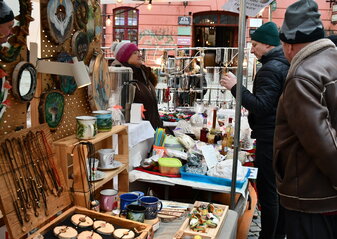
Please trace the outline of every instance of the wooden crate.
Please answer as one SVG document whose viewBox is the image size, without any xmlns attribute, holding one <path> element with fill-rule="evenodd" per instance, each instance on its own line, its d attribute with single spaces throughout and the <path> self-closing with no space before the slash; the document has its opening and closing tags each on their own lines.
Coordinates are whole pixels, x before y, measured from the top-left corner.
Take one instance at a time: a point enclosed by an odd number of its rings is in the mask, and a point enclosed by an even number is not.
<svg viewBox="0 0 337 239">
<path fill-rule="evenodd" d="M 153 237 L 153 233 L 152 226 L 134 221 L 110 215 L 97 212 L 81 207 L 72 207 L 63 213 L 58 217 L 51 222 L 46 225 L 29 237 L 27 239 L 33 239 L 39 235 L 44 235 L 54 228 L 57 225 L 63 225 L 62 222 L 73 214 L 78 213 L 86 215 L 93 219 L 106 221 L 112 224 L 116 228 L 136 229 L 140 234 L 136 239 L 145 239 Z M 112 238 L 112 236 L 107 236 L 104 238 Z M 70 225 L 73 226 L 75 229 L 75 225 Z"/>
<path fill-rule="evenodd" d="M 197 232 L 190 229 L 189 224 L 189 218 L 186 218 L 184 222 L 176 234 L 175 233 L 174 239 L 183 239 L 187 236 L 194 236 L 199 235 L 204 239 L 216 239 L 219 232 L 223 225 L 225 217 L 226 217 L 228 211 L 228 207 L 227 205 L 217 204 L 212 204 L 215 206 L 223 209 L 223 212 L 219 219 L 220 221 L 219 225 L 215 228 L 207 228 L 205 233 L 201 232 Z M 194 204 L 194 208 L 198 207 L 203 204 L 209 204 L 206 202 L 196 201 Z"/>
</svg>

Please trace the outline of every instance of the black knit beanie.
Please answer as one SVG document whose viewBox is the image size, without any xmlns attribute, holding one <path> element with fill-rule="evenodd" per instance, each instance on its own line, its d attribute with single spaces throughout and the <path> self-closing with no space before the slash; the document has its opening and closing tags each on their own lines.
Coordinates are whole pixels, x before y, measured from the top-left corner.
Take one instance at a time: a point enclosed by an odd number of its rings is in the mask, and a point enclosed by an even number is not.
<svg viewBox="0 0 337 239">
<path fill-rule="evenodd" d="M 279 34 L 281 41 L 291 44 L 312 42 L 322 38 L 324 38 L 324 30 L 322 22 L 320 18 L 320 14 L 318 11 L 318 6 L 316 2 L 312 0 L 300 0 L 289 6 L 286 11 L 284 21 Z"/>
<path fill-rule="evenodd" d="M 13 12 L 9 6 L 8 8 L 8 5 L 4 2 L 2 1 L 4 0 L 0 0 L 0 24 L 3 24 L 11 21 L 14 20 L 14 16 Z"/>
<path fill-rule="evenodd" d="M 275 46 L 281 45 L 280 44 L 280 42 L 278 30 L 276 24 L 272 22 L 267 22 L 259 27 L 259 28 L 255 30 L 255 32 L 251 34 L 251 39 L 255 41 L 270 45 Z"/>
</svg>

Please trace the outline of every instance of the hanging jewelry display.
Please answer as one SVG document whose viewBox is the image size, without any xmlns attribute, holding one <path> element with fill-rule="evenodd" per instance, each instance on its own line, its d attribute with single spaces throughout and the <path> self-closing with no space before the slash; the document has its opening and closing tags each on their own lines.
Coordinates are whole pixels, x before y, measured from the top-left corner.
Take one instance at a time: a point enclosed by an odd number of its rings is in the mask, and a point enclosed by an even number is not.
<svg viewBox="0 0 337 239">
<path fill-rule="evenodd" d="M 64 42 L 70 37 L 73 30 L 74 17 L 73 14 L 74 10 L 72 0 L 50 0 L 48 3 L 46 11 L 47 11 L 47 18 L 49 30 L 51 36 L 55 42 L 60 44 Z"/>
<path fill-rule="evenodd" d="M 87 0 L 75 0 L 74 4 L 75 14 L 75 20 L 77 28 L 77 29 L 82 30 L 86 30 L 86 26 L 88 22 L 88 16 L 89 8 Z"/>
<path fill-rule="evenodd" d="M 46 122 L 51 129 L 56 129 L 59 124 L 61 123 L 63 115 L 65 102 L 64 101 L 64 97 L 62 93 L 56 90 L 52 90 L 54 91 L 47 92 L 41 95 L 41 99 L 39 107 L 40 117 L 40 123 L 42 123 Z"/>
<path fill-rule="evenodd" d="M 77 88 L 77 85 L 75 80 L 73 76 L 58 75 L 57 77 L 60 90 L 66 94 L 73 94 Z M 71 63 L 73 62 L 72 58 L 69 54 L 65 52 L 62 52 L 58 55 L 57 60 L 59 62 Z"/>
<path fill-rule="evenodd" d="M 16 66 L 13 72 L 12 82 L 13 86 L 12 90 L 14 97 L 23 102 L 32 100 L 33 99 L 36 88 L 37 82 L 37 73 L 35 67 L 31 64 L 27 62 L 21 62 L 16 65 Z"/>
<path fill-rule="evenodd" d="M 87 55 L 89 49 L 89 45 L 88 38 L 87 34 L 81 31 L 78 31 L 73 35 L 72 40 L 72 54 L 76 56 L 78 56 L 77 57 L 79 61 L 83 61 Z"/>
<path fill-rule="evenodd" d="M 5 62 L 12 62 L 16 60 L 20 53 L 22 46 L 26 46 L 26 38 L 29 33 L 29 26 L 30 22 L 34 20 L 31 16 L 32 8 L 32 4 L 30 0 L 21 0 L 17 2 L 19 2 L 20 6 L 20 14 L 14 17 L 16 21 L 17 19 L 18 25 L 14 26 L 12 30 L 13 35 L 7 40 L 7 44 L 0 44 L 0 59 Z M 9 48 L 8 46 L 9 43 Z"/>
<path fill-rule="evenodd" d="M 104 58 L 103 54 L 94 54 L 90 62 L 89 68 L 89 72 L 91 76 L 92 84 L 88 88 L 88 93 L 90 105 L 92 110 L 106 110 L 109 106 L 109 100 L 111 95 L 112 89 L 112 83 L 110 77 L 108 66 L 108 62 Z"/>
<path fill-rule="evenodd" d="M 9 102 L 7 98 L 8 96 L 8 92 L 11 87 L 9 83 L 6 79 L 7 73 L 6 75 L 5 71 L 0 68 L 0 121 L 5 111 L 9 104 Z"/>
<path fill-rule="evenodd" d="M 59 168 L 54 160 L 54 156 L 52 148 L 52 136 L 47 124 L 33 128 L 25 129 L 18 132 L 14 132 L 4 136 L 0 140 L 0 185 L 2 192 L 0 195 L 1 206 L 4 217 L 11 223 L 6 225 L 11 238 L 24 238 L 27 233 L 38 226 L 43 222 L 47 221 L 58 212 L 64 210 L 66 206 L 70 204 L 70 197 L 68 193 L 63 193 L 63 188 L 65 184 L 64 178 L 59 173 Z"/>
</svg>

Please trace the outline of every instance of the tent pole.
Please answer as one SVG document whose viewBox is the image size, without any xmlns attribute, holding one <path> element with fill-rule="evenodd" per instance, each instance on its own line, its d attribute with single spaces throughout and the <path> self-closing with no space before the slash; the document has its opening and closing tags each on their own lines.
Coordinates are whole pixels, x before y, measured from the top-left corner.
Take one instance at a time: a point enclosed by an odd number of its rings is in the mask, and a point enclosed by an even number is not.
<svg viewBox="0 0 337 239">
<path fill-rule="evenodd" d="M 239 50 L 238 55 L 238 67 L 237 71 L 236 98 L 235 119 L 234 142 L 234 153 L 233 157 L 232 178 L 231 190 L 230 203 L 230 209 L 234 210 L 236 205 L 235 201 L 236 187 L 237 168 L 238 158 L 238 153 L 240 146 L 239 137 L 240 139 L 240 131 L 241 109 L 242 88 L 243 76 L 243 64 L 245 48 L 246 14 L 246 8 L 243 6 L 246 6 L 246 0 L 240 0 L 239 26 L 239 36 L 238 41 L 239 39 L 238 50 Z"/>
</svg>

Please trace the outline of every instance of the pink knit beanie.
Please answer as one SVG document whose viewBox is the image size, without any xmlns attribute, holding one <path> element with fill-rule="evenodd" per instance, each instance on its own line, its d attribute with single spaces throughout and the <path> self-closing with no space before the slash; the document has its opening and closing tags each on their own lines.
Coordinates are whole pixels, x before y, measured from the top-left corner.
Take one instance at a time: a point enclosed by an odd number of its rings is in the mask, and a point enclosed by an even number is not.
<svg viewBox="0 0 337 239">
<path fill-rule="evenodd" d="M 125 42 L 114 42 L 112 46 L 111 45 L 111 49 L 114 53 L 115 58 L 120 62 L 123 63 L 127 62 L 130 57 L 133 53 L 134 52 L 139 50 L 137 46 L 133 43 Z"/>
</svg>

